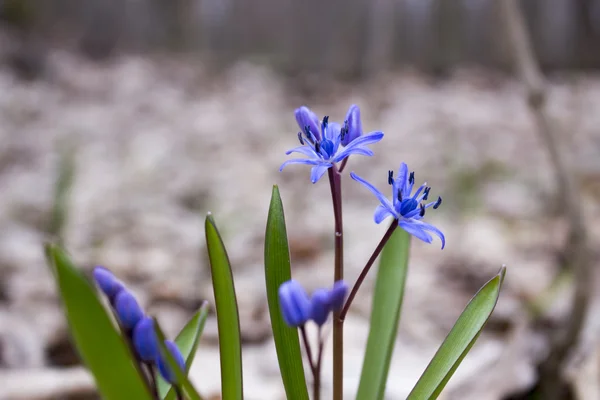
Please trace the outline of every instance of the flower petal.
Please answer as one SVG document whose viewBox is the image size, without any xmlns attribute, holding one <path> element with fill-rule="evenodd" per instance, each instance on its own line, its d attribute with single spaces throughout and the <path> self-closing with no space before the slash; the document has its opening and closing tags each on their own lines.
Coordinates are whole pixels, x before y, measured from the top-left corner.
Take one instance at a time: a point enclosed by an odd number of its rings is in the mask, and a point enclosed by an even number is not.
<svg viewBox="0 0 600 400">
<path fill-rule="evenodd" d="M 332 141 L 334 144 L 340 135 L 341 131 L 341 126 L 339 123 L 335 122 L 329 122 L 326 127 L 325 130 L 324 134 L 324 138 L 331 141 Z"/>
<path fill-rule="evenodd" d="M 445 245 L 445 237 L 444 235 L 439 229 L 432 225 L 427 223 L 421 222 L 417 223 L 423 230 L 432 232 L 433 233 L 440 238 L 440 239 L 442 243 L 442 247 L 440 248 L 444 249 Z"/>
<path fill-rule="evenodd" d="M 295 114 L 296 120 L 299 126 L 302 133 L 304 134 L 306 125 L 307 125 L 314 136 L 319 140 L 321 139 L 320 134 L 320 124 L 317 115 L 313 112 L 306 106 L 303 106 L 295 110 Z"/>
<path fill-rule="evenodd" d="M 313 184 L 317 182 L 323 175 L 332 165 L 333 164 L 328 163 L 326 164 L 322 164 L 314 166 L 311 170 L 311 181 Z"/>
<path fill-rule="evenodd" d="M 336 163 L 339 162 L 353 154 L 368 156 L 373 156 L 373 151 L 367 148 L 360 147 L 356 147 L 352 148 L 347 147 L 334 157 L 332 161 Z"/>
<path fill-rule="evenodd" d="M 355 139 L 346 146 L 346 150 L 360 146 L 364 146 L 375 143 L 379 142 L 384 136 L 383 132 L 375 131 L 363 136 L 361 136 Z"/>
<path fill-rule="evenodd" d="M 428 243 L 431 243 L 433 239 L 422 227 L 421 224 L 412 221 L 400 220 L 398 225 L 410 234 Z"/>
<path fill-rule="evenodd" d="M 292 164 L 299 164 L 314 165 L 318 165 L 322 163 L 323 162 L 319 160 L 303 159 L 292 159 L 284 162 L 280 167 L 279 171 L 281 172 L 287 165 Z"/>
<path fill-rule="evenodd" d="M 362 135 L 362 125 L 360 115 L 360 108 L 354 104 L 350 106 L 345 119 L 348 125 L 348 131 L 344 137 L 342 141 L 342 145 L 346 146 L 354 140 Z"/>
<path fill-rule="evenodd" d="M 300 146 L 287 151 L 286 150 L 286 155 L 288 155 L 294 153 L 300 153 L 312 158 L 319 158 L 313 147 L 308 145 L 303 145 L 305 146 Z"/>
<path fill-rule="evenodd" d="M 357 175 L 353 172 L 350 173 L 351 178 L 358 182 L 362 184 L 375 195 L 382 205 L 390 211 L 390 213 L 394 214 L 393 207 L 390 201 L 376 188 L 368 182 Z"/>
<path fill-rule="evenodd" d="M 389 209 L 382 205 L 378 205 L 375 211 L 374 216 L 374 223 L 379 224 L 388 217 L 391 216 L 395 218 L 397 217 L 389 210 Z"/>
</svg>

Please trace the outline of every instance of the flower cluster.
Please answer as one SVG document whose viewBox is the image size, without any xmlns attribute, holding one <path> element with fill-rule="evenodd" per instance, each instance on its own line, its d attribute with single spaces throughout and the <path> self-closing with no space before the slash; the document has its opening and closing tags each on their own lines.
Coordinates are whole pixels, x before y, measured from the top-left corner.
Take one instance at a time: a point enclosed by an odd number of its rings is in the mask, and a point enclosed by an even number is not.
<svg viewBox="0 0 600 400">
<path fill-rule="evenodd" d="M 315 290 L 310 299 L 300 283 L 292 279 L 282 284 L 279 288 L 279 300 L 281 309 L 285 322 L 292 327 L 298 327 L 302 326 L 309 320 L 314 321 L 317 325 L 322 326 L 327 320 L 330 313 L 340 311 L 344 303 L 348 289 L 347 284 L 343 281 L 336 281 L 331 289 L 319 289 Z"/>
<path fill-rule="evenodd" d="M 121 281 L 116 278 L 109 270 L 103 267 L 96 267 L 93 272 L 94 280 L 102 292 L 107 296 L 125 334 L 132 344 L 138 359 L 143 362 L 149 364 L 155 363 L 162 377 L 171 384 L 176 382 L 175 374 L 169 369 L 168 365 L 159 352 L 158 341 L 154 329 L 153 319 L 145 315 L 137 300 Z M 184 358 L 174 342 L 166 340 L 165 345 L 181 369 L 185 368 Z"/>
</svg>

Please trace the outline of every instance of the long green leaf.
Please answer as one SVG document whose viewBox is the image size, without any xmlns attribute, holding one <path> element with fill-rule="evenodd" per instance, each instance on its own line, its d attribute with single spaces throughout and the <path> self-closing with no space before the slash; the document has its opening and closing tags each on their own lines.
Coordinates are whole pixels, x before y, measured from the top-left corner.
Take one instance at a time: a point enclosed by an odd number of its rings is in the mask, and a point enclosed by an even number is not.
<svg viewBox="0 0 600 400">
<path fill-rule="evenodd" d="M 382 251 L 375 286 L 371 313 L 370 328 L 357 396 L 357 400 L 380 400 L 384 398 L 385 388 L 399 323 L 408 267 L 410 244 L 410 235 L 402 229 L 396 229 Z"/>
<path fill-rule="evenodd" d="M 283 319 L 278 300 L 278 288 L 282 283 L 291 279 L 289 247 L 287 237 L 283 206 L 277 186 L 273 186 L 272 194 L 267 223 L 265 239 L 265 274 L 267 294 L 271 323 L 281 375 L 288 400 L 308 400 L 308 394 L 302 360 L 299 338 L 297 329 L 287 326 Z"/>
<path fill-rule="evenodd" d="M 152 399 L 150 392 L 139 371 L 134 365 L 130 351 L 98 297 L 94 288 L 81 272 L 75 268 L 65 253 L 57 247 L 50 245 L 45 249 L 56 279 L 69 324 L 72 337 L 81 357 L 94 376 L 98 389 L 104 398 L 112 400 Z"/>
<path fill-rule="evenodd" d="M 238 309 L 232 273 L 230 263 L 222 240 L 211 215 L 206 216 L 205 227 L 207 246 L 210 261 L 218 327 L 221 370 L 222 400 L 242 400 L 243 394 L 241 340 Z"/>
<path fill-rule="evenodd" d="M 471 300 L 436 353 L 423 374 L 409 395 L 407 400 L 432 400 L 437 398 L 449 380 L 479 336 L 495 307 L 507 269 L 503 266 L 499 273 L 484 285 Z"/>
<path fill-rule="evenodd" d="M 165 346 L 165 336 L 156 319 L 154 319 L 154 326 L 158 341 L 160 354 L 166 362 L 169 370 L 173 372 L 179 385 L 178 385 L 185 394 L 188 400 L 202 400 L 202 398 L 191 383 L 185 373 L 180 369 L 172 355 Z M 177 346 L 181 352 L 182 349 Z"/>
<path fill-rule="evenodd" d="M 187 323 L 177 336 L 174 342 L 180 350 L 186 362 L 186 371 L 188 373 L 194 359 L 199 341 L 208 315 L 208 303 L 204 302 L 200 308 Z M 158 391 L 160 398 L 167 400 L 176 400 L 176 393 L 173 387 L 157 373 L 156 375 L 157 379 Z"/>
</svg>

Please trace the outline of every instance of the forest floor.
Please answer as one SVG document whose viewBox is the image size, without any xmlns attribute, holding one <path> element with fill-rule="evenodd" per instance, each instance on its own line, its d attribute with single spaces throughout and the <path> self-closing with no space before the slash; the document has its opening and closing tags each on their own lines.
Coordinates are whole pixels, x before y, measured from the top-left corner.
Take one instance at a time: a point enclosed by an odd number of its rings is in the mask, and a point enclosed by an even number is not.
<svg viewBox="0 0 600 400">
<path fill-rule="evenodd" d="M 372 146 L 375 157 L 353 156 L 347 167 L 386 191 L 388 169 L 396 170 L 403 160 L 416 172 L 417 183 L 428 181 L 433 196 L 443 196 L 444 204 L 426 217 L 446 234 L 446 248 L 413 240 L 409 276 L 397 343 L 392 361 L 386 399 L 404 399 L 471 296 L 506 263 L 508 271 L 501 298 L 486 330 L 448 385 L 441 398 L 498 400 L 527 389 L 536 382 L 536 365 L 548 351 L 547 331 L 561 326 L 568 315 L 572 289 L 568 279 L 547 295 L 559 271 L 567 229 L 558 212 L 562 204 L 553 197 L 554 184 L 547 154 L 535 131 L 518 82 L 490 72 L 461 71 L 442 81 L 406 71 L 358 84 L 328 83 L 309 91 L 261 66 L 243 63 L 216 74 L 197 62 L 124 56 L 102 64 L 92 63 L 70 54 L 52 53 L 48 75 L 34 82 L 21 82 L 5 69 L 0 70 L 0 391 L 2 399 L 93 399 L 93 384 L 70 347 L 57 292 L 43 255 L 60 153 L 69 148 L 76 164 L 64 235 L 65 245 L 78 265 L 88 271 L 98 263 L 110 268 L 132 288 L 143 305 L 165 325 L 168 336 L 174 336 L 203 300 L 213 301 L 203 233 L 203 219 L 209 210 L 220 227 L 233 265 L 239 303 L 243 343 L 245 395 L 248 400 L 284 399 L 270 328 L 262 273 L 264 228 L 272 185 L 278 183 L 285 207 L 294 276 L 310 290 L 330 285 L 333 274 L 333 221 L 327 179 L 311 185 L 307 166 L 292 166 L 278 172 L 287 150 L 297 145 L 294 108 L 305 104 L 339 122 L 352 102 L 361 106 L 364 131 L 384 130 L 384 141 Z M 552 76 L 549 94 L 549 109 L 582 190 L 582 202 L 598 267 L 600 225 L 600 76 Z M 343 177 L 346 277 L 353 281 L 387 227 L 372 222 L 377 201 L 362 185 Z M 600 290 L 596 290 L 590 316 L 564 374 L 581 399 L 600 398 Z M 349 314 L 345 331 L 345 391 L 351 397 L 356 392 L 368 328 L 373 273 Z M 210 316 L 190 375 L 202 394 L 215 400 L 220 390 L 216 319 Z M 331 389 L 331 366 L 329 352 L 324 365 L 324 392 Z M 532 321 L 531 304 L 541 304 L 542 316 Z"/>
</svg>

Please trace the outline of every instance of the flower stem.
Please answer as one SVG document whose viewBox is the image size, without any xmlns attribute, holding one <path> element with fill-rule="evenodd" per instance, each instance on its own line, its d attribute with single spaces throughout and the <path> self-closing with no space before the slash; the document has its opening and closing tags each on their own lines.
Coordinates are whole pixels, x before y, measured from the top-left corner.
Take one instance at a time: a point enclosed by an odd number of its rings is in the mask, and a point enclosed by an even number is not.
<svg viewBox="0 0 600 400">
<path fill-rule="evenodd" d="M 339 317 L 342 322 L 343 322 L 351 304 L 359 289 L 367 275 L 370 269 L 381 252 L 387 242 L 390 238 L 394 231 L 398 225 L 397 221 L 394 221 L 390 226 L 382 238 L 380 242 L 367 262 L 365 266 L 361 272 L 350 293 L 347 300 L 344 305 Z"/>
<path fill-rule="evenodd" d="M 314 377 L 313 400 L 320 400 L 320 389 L 322 357 L 323 349 L 324 345 L 324 341 L 321 335 L 321 327 L 319 327 L 319 333 L 318 331 L 319 341 L 319 345 L 316 366 L 315 365 Z"/>
<path fill-rule="evenodd" d="M 305 348 L 307 356 L 313 377 L 314 377 L 315 373 L 315 365 L 313 361 L 313 358 L 311 349 L 310 344 L 307 337 L 306 330 L 304 326 L 302 326 L 298 329 L 300 329 L 302 338 Z"/>
<path fill-rule="evenodd" d="M 343 233 L 342 210 L 341 176 L 335 165 L 328 169 L 328 170 L 333 205 L 335 224 L 335 231 L 334 235 L 335 243 L 335 256 L 334 281 L 338 281 L 343 279 Z M 343 400 L 343 321 L 340 317 L 340 313 L 335 311 L 333 321 L 333 400 Z"/>
</svg>

